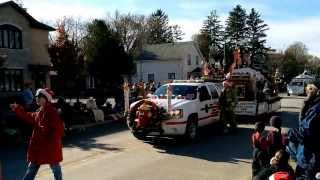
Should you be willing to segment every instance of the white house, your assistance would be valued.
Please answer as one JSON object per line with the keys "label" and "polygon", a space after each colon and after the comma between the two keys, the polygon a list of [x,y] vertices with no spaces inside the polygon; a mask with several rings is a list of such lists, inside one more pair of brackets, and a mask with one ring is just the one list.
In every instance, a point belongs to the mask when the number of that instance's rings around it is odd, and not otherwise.
{"label": "white house", "polygon": [[136,74],[132,78],[133,81],[136,82],[143,80],[145,82],[154,81],[163,83],[175,79],[187,79],[191,76],[199,75],[201,72],[202,63],[204,59],[198,47],[194,42],[190,41],[191,42],[183,42],[171,43],[152,45],[148,45],[143,48],[142,52],[136,62]]}

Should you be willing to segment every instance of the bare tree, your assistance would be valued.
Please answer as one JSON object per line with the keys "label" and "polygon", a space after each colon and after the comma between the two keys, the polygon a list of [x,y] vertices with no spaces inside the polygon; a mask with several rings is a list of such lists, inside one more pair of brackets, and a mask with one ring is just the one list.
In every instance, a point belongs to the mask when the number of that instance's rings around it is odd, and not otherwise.
{"label": "bare tree", "polygon": [[140,50],[142,46],[145,42],[146,36],[146,18],[142,15],[133,14],[129,13],[127,14],[121,14],[117,11],[116,10],[114,17],[110,17],[109,23],[114,30],[115,30],[118,35],[123,46],[125,51],[129,54],[133,55],[138,51]]}

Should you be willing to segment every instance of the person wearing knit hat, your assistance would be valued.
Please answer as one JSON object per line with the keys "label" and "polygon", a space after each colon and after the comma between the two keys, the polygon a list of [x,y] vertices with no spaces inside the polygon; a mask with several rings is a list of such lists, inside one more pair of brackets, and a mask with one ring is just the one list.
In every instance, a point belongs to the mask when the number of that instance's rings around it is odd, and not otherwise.
{"label": "person wearing knit hat", "polygon": [[36,93],[36,101],[39,106],[39,110],[36,112],[26,112],[23,107],[15,103],[11,104],[10,107],[13,112],[15,112],[18,117],[33,126],[33,132],[30,141],[27,154],[28,167],[25,175],[23,179],[26,180],[33,180],[35,177],[41,165],[45,164],[49,164],[52,171],[56,180],[62,180],[62,175],[60,163],[62,160],[62,138],[64,134],[64,126],[58,112],[55,107],[51,104],[54,93],[49,89],[38,89]]}

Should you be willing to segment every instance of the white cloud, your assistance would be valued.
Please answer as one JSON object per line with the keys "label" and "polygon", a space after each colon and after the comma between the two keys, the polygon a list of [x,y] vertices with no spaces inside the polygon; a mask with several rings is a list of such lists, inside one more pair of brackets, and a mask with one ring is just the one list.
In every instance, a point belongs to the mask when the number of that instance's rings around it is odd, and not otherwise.
{"label": "white cloud", "polygon": [[94,18],[98,18],[105,17],[106,15],[106,11],[101,7],[97,7],[84,4],[82,4],[74,2],[75,3],[69,2],[61,3],[61,1],[56,0],[48,1],[42,0],[44,1],[34,0],[29,0],[24,2],[24,7],[28,9],[27,10],[32,16],[40,21],[49,22],[47,21],[53,22],[57,21],[56,20],[65,16],[70,17],[80,18],[86,20]]}
{"label": "white cloud", "polygon": [[[88,1],[80,1],[64,0],[63,3],[59,0],[28,0],[24,1],[24,5],[32,16],[41,21],[54,23],[58,19],[64,16],[72,16],[77,18],[79,17],[85,20],[96,18],[102,18],[106,17],[107,13],[113,13],[117,9],[124,13],[129,12],[147,14],[152,10],[144,7],[138,7],[134,0],[129,0],[117,1],[117,3],[107,3],[107,1],[102,1],[99,3],[91,3]],[[265,16],[268,16],[272,11],[269,7],[262,3],[242,0],[238,1],[234,0],[226,1],[200,1],[191,0],[187,1],[180,1],[177,11],[184,11],[192,14],[192,18],[188,16],[182,17],[171,17],[171,23],[179,25],[185,34],[184,41],[191,40],[192,35],[198,33],[202,26],[203,21],[212,9],[217,9],[223,23],[227,19],[228,13],[235,5],[240,4],[246,9],[255,8]],[[296,41],[300,41],[306,44],[310,53],[320,56],[320,22],[317,17],[310,17],[308,18],[303,18],[292,21],[287,20],[279,21],[266,21],[270,28],[267,39],[268,45],[276,49],[285,49],[287,46]],[[1,3],[7,0],[0,0]]]}
{"label": "white cloud", "polygon": [[185,33],[184,38],[183,36],[183,41],[188,41],[192,40],[192,35],[199,33],[200,30],[202,26],[203,22],[202,20],[198,20],[180,19],[176,19],[171,21],[172,24],[176,24],[180,26],[182,31]]}
{"label": "white cloud", "polygon": [[268,22],[270,29],[267,33],[269,38],[267,40],[269,45],[273,48],[283,50],[288,46],[296,41],[300,41],[304,43],[308,48],[310,53],[315,55],[320,56],[320,21],[315,17],[311,17],[313,18],[308,18],[292,21],[272,22]]}

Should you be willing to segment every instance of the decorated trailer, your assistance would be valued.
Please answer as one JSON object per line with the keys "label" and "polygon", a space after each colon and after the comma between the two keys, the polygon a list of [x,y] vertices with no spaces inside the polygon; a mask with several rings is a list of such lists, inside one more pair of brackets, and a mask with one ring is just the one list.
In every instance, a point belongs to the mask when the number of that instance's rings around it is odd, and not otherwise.
{"label": "decorated trailer", "polygon": [[260,72],[250,68],[242,68],[238,69],[235,69],[234,72],[228,75],[228,79],[232,82],[236,90],[238,103],[237,104],[235,110],[236,115],[241,116],[249,116],[253,117],[263,115],[267,115],[277,111],[281,108],[281,98],[277,94],[275,90],[262,74]]}

